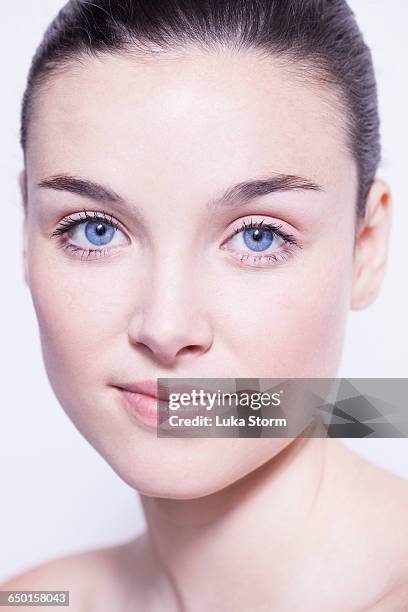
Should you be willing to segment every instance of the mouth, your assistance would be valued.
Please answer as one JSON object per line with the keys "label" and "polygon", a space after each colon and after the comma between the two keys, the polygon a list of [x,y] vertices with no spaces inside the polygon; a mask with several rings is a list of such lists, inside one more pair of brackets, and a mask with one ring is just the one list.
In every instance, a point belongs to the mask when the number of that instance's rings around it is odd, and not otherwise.
{"label": "mouth", "polygon": [[[155,429],[159,426],[167,429],[167,423],[171,415],[178,414],[184,418],[193,418],[197,416],[211,416],[213,411],[208,409],[206,405],[196,405],[189,403],[184,404],[176,410],[171,409],[169,402],[173,393],[182,394],[184,393],[190,396],[193,388],[185,384],[175,384],[170,387],[159,387],[157,380],[144,380],[113,385],[120,393],[122,400],[126,409],[137,421],[150,429]],[[214,390],[208,390],[200,388],[205,393],[215,394]]]}

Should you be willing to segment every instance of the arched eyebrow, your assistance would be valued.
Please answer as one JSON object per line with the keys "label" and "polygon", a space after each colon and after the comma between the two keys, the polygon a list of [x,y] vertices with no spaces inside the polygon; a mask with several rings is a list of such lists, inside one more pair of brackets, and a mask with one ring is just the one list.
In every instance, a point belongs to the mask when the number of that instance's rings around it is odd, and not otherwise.
{"label": "arched eyebrow", "polygon": [[208,207],[213,210],[221,207],[239,205],[259,197],[273,193],[293,191],[324,191],[323,187],[314,182],[309,179],[295,175],[281,174],[274,174],[272,176],[241,182],[229,188],[219,197],[208,203]]}
{"label": "arched eyebrow", "polygon": [[69,192],[80,196],[89,198],[102,203],[117,203],[121,204],[125,201],[116,192],[102,185],[89,180],[69,175],[54,175],[41,181],[38,186],[43,188]]}
{"label": "arched eyebrow", "polygon": [[[220,196],[207,203],[207,207],[213,212],[221,207],[233,207],[241,205],[258,197],[277,192],[300,191],[324,191],[323,187],[306,178],[294,175],[280,174],[241,182],[229,188]],[[40,181],[39,187],[61,191],[65,191],[103,203],[126,205],[125,200],[114,191],[103,185],[86,179],[68,175],[55,175]]]}

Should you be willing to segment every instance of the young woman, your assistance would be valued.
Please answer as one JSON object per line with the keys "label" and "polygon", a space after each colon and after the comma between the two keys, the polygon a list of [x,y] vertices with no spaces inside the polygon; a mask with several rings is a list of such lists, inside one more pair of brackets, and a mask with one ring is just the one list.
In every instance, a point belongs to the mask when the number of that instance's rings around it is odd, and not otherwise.
{"label": "young woman", "polygon": [[348,309],[363,309],[376,298],[385,272],[392,203],[388,186],[376,176],[380,156],[379,123],[375,80],[370,53],[345,0],[82,0],[70,1],[52,23],[33,60],[23,106],[21,135],[25,164],[21,179],[25,216],[25,275],[39,322],[44,359],[52,388],[74,424],[124,481],[140,493],[148,527],[146,534],[128,543],[53,560],[12,579],[2,590],[69,589],[71,609],[89,612],[167,611],[394,612],[408,610],[408,486],[403,480],[368,463],[333,438],[159,438],[139,407],[154,400],[156,378],[335,377],[340,360]]}

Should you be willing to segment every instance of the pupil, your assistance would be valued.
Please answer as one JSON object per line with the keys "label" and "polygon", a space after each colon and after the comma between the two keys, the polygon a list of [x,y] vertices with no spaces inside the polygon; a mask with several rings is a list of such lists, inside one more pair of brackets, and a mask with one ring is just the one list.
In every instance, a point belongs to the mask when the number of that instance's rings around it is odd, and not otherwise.
{"label": "pupil", "polygon": [[262,231],[258,229],[255,229],[253,235],[253,239],[257,241],[260,241],[262,239],[263,235]]}
{"label": "pupil", "polygon": [[102,224],[98,224],[96,227],[96,232],[99,236],[103,236],[106,232],[106,227]]}

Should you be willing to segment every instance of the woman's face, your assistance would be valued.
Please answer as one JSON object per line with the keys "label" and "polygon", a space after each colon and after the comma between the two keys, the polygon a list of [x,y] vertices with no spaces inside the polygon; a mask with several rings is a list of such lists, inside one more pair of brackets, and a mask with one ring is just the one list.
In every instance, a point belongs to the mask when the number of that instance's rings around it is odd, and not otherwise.
{"label": "woman's face", "polygon": [[[37,100],[30,128],[27,156],[26,273],[38,318],[46,368],[55,393],[74,424],[126,482],[143,493],[163,497],[187,498],[211,494],[242,477],[278,453],[291,439],[157,438],[156,431],[138,425],[124,408],[116,384],[158,378],[335,377],[340,358],[352,283],[354,234],[357,181],[355,163],[347,148],[343,120],[334,95],[290,71],[287,65],[254,54],[193,52],[140,61],[132,55],[85,59],[53,78]],[[105,223],[89,221],[97,212]],[[276,231],[256,227],[274,224]],[[68,223],[83,221],[70,229]]]}

